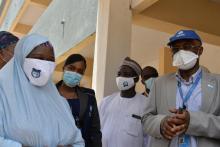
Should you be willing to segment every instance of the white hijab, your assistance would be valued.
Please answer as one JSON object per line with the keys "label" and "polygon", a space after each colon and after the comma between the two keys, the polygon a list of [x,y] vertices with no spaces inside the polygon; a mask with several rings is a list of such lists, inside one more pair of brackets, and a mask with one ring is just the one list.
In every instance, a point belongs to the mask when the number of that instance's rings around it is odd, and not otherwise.
{"label": "white hijab", "polygon": [[46,145],[49,147],[54,147],[58,145],[74,145],[74,147],[80,147],[84,146],[83,139],[82,139],[80,130],[76,126],[70,110],[68,104],[64,98],[60,96],[54,84],[50,80],[48,84],[42,87],[37,87],[31,84],[28,80],[24,72],[22,67],[24,62],[25,57],[37,46],[48,41],[48,39],[42,36],[36,34],[32,34],[25,37],[20,40],[16,46],[15,51],[14,57],[4,66],[0,72],[0,136],[20,143],[24,145],[38,147],[42,147]]}

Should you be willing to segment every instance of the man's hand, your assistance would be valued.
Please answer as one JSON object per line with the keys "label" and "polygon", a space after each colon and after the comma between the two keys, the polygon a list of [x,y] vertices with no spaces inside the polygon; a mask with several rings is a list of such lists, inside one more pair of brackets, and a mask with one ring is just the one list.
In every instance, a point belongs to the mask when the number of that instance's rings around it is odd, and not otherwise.
{"label": "man's hand", "polygon": [[170,109],[169,111],[175,115],[165,117],[162,121],[161,124],[161,133],[165,139],[171,140],[172,138],[185,132],[188,128],[189,123],[190,119],[190,115],[188,111],[186,110],[184,110],[181,112],[180,113],[178,109]]}
{"label": "man's hand", "polygon": [[168,116],[164,118],[161,123],[160,127],[162,136],[167,139],[170,140],[174,137],[175,137],[177,132],[176,131],[175,129],[176,127],[171,116]]}
{"label": "man's hand", "polygon": [[[173,121],[173,123],[178,127],[175,130],[176,131],[179,133],[177,135],[181,134],[186,132],[188,128],[190,120],[190,115],[188,111],[187,110],[183,110],[181,113],[178,109],[170,109],[169,111],[175,115],[171,116],[171,117]],[[183,127],[179,127],[177,126],[182,126]]]}

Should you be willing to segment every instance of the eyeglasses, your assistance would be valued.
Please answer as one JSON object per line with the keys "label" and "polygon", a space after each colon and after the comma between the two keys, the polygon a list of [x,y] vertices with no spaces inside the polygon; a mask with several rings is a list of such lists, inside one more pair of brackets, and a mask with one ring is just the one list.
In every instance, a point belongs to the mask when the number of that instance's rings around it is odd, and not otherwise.
{"label": "eyeglasses", "polygon": [[173,51],[184,50],[189,50],[196,49],[201,47],[201,45],[196,46],[192,45],[184,45],[182,46],[170,46],[170,47]]}

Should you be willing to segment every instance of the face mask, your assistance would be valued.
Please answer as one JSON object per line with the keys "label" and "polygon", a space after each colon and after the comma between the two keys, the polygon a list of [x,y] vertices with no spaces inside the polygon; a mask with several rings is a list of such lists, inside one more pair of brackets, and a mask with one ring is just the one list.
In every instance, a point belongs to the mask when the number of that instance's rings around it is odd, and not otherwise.
{"label": "face mask", "polygon": [[127,78],[129,77],[117,77],[116,79],[116,83],[118,88],[120,91],[127,90],[134,86],[135,82],[134,84],[134,78],[132,77]]}
{"label": "face mask", "polygon": [[181,50],[179,51],[178,52],[174,54],[173,59],[173,66],[175,66],[182,70],[188,70],[194,67],[196,63],[199,56],[194,53],[190,51]]}
{"label": "face mask", "polygon": [[36,86],[43,86],[47,84],[50,79],[55,68],[55,62],[43,60],[30,58],[25,58],[24,64],[23,65],[23,69],[25,73],[31,84],[35,85]]}
{"label": "face mask", "polygon": [[82,75],[76,72],[68,71],[64,71],[63,78],[64,83],[68,86],[70,87],[74,87],[80,84],[81,78],[82,80]]}
{"label": "face mask", "polygon": [[153,83],[154,82],[156,78],[149,78],[149,79],[144,81],[145,85],[145,87],[149,89],[149,91],[152,87]]}

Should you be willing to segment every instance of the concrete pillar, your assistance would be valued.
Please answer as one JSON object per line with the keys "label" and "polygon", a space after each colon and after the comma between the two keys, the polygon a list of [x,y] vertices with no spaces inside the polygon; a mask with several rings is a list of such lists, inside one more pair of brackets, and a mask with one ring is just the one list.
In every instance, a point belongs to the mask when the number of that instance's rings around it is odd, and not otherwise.
{"label": "concrete pillar", "polygon": [[97,100],[100,101],[103,97],[108,95],[114,92],[118,91],[115,80],[118,68],[122,61],[124,57],[129,56],[131,48],[131,35],[132,17],[130,9],[130,0],[99,0],[98,13],[97,23],[96,40],[94,60],[93,77],[93,88],[95,89],[96,93]]}

